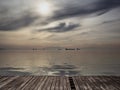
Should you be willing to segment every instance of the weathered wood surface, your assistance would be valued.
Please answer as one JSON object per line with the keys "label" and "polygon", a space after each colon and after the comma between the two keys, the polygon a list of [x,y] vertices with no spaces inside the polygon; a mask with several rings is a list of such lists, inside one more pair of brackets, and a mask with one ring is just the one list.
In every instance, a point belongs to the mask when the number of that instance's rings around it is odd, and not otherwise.
{"label": "weathered wood surface", "polygon": [[60,76],[0,76],[0,90],[120,90],[120,77],[116,76],[74,76],[70,77]]}

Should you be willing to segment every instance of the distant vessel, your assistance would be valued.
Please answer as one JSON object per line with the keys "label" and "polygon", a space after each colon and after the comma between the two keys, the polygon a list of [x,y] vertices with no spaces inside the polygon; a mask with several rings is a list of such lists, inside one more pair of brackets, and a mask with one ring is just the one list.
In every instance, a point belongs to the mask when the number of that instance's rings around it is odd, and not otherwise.
{"label": "distant vessel", "polygon": [[78,50],[80,50],[80,48],[75,49]]}
{"label": "distant vessel", "polygon": [[76,50],[73,48],[65,48],[65,50]]}
{"label": "distant vessel", "polygon": [[65,48],[65,50],[80,50],[80,48]]}
{"label": "distant vessel", "polygon": [[37,50],[37,48],[33,48],[32,50]]}

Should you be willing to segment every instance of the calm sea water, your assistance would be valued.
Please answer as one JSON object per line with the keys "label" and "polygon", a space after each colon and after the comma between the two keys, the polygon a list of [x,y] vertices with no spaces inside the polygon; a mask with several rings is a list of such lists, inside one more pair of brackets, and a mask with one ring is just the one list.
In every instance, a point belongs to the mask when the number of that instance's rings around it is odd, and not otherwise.
{"label": "calm sea water", "polygon": [[6,51],[8,50],[2,50],[4,51],[0,51],[0,75],[120,75],[120,51],[114,50],[109,51],[105,50],[83,50],[77,51],[53,50],[42,50],[38,51],[26,50],[18,50],[20,51],[15,50],[11,51],[13,50]]}

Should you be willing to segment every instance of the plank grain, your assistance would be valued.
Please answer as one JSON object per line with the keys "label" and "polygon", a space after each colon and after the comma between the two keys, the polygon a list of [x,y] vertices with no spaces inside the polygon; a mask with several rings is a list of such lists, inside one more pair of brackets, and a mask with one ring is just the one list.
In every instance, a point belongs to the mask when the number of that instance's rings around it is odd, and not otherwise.
{"label": "plank grain", "polygon": [[[0,90],[116,90],[120,90],[120,76],[73,76],[69,77],[65,76],[0,76]],[[72,88],[73,86],[72,86],[74,83],[74,89]],[[72,84],[71,82],[72,79]]]}

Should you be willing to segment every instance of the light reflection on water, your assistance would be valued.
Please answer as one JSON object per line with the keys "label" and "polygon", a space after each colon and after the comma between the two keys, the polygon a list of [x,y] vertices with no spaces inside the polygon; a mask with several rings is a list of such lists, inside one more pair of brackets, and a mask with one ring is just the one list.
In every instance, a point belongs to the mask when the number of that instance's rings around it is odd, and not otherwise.
{"label": "light reflection on water", "polygon": [[85,50],[75,51],[66,51],[62,50],[60,51],[56,50],[52,51],[53,50],[46,51],[48,50],[42,51],[33,51],[35,52],[28,50],[29,51],[24,51],[20,50],[22,51],[0,51],[0,75],[120,75],[120,69],[119,71],[120,65],[120,52],[118,51],[89,51]]}

